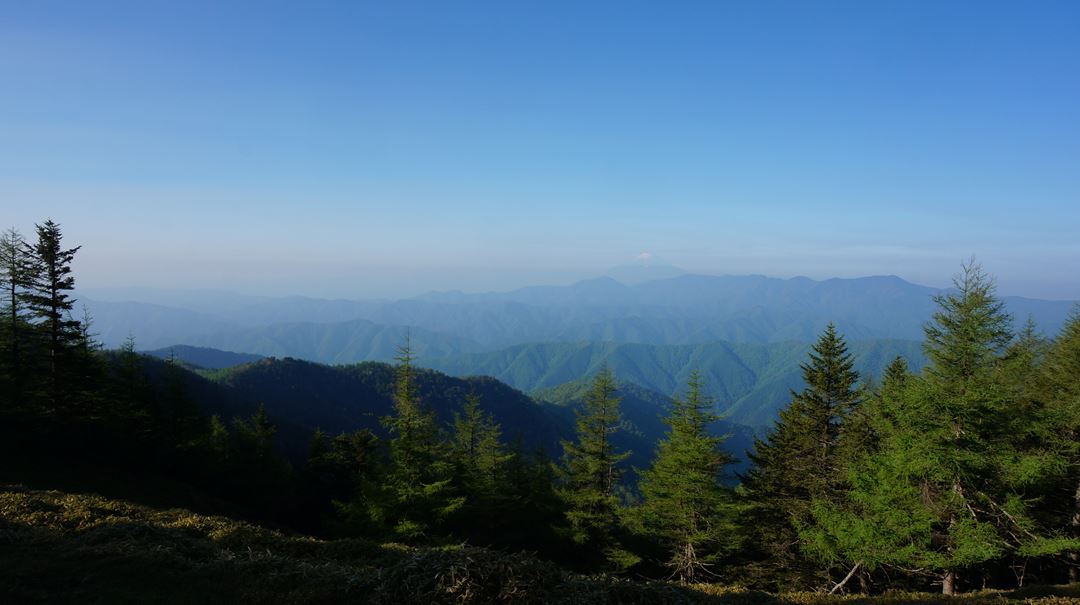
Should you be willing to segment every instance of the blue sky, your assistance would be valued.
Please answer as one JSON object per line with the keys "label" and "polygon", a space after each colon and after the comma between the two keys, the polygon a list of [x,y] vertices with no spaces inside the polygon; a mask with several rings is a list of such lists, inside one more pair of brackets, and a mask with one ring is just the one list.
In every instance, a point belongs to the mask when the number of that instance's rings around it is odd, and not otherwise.
{"label": "blue sky", "polygon": [[435,288],[490,289],[587,277],[648,251],[691,271],[816,277],[894,274],[929,285],[944,285],[971,253],[998,277],[1003,293],[1056,298],[1080,297],[1080,2],[1048,2],[357,2],[0,2],[0,219],[26,230],[47,215],[64,224],[70,242],[82,244],[78,272],[82,285],[226,288],[256,293],[362,297],[404,295]]}

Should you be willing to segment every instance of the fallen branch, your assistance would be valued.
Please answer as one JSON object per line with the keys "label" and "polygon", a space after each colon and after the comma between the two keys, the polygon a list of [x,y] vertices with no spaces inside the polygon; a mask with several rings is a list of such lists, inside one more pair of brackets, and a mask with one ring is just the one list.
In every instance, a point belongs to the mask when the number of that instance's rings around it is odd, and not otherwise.
{"label": "fallen branch", "polygon": [[861,563],[856,563],[851,569],[845,577],[829,591],[830,595],[835,593],[845,585],[854,575],[860,567]]}

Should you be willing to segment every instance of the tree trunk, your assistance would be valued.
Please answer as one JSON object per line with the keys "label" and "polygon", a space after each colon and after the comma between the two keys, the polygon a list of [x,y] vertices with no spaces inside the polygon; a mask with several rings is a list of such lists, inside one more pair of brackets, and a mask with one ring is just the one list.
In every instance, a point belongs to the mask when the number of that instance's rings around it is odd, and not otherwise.
{"label": "tree trunk", "polygon": [[12,365],[13,377],[13,405],[17,408],[21,406],[22,392],[22,373],[20,365],[21,358],[20,357],[19,342],[20,338],[18,318],[19,312],[17,295],[18,295],[15,269],[13,267],[10,288],[11,308],[10,319]]}
{"label": "tree trunk", "polygon": [[945,572],[942,583],[942,595],[952,596],[955,595],[955,591],[956,571],[950,570]]}

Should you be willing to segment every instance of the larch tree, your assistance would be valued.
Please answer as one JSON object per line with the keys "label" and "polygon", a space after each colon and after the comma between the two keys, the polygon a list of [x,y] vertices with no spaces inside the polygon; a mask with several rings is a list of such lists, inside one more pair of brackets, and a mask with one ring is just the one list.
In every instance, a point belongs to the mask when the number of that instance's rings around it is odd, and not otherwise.
{"label": "larch tree", "polygon": [[423,405],[420,399],[413,363],[415,359],[408,338],[395,357],[397,363],[393,401],[393,414],[383,419],[383,424],[391,435],[389,442],[390,458],[388,471],[384,480],[383,490],[385,498],[380,515],[396,537],[408,540],[416,540],[439,529],[449,515],[461,508],[465,499],[455,493],[453,483],[453,468],[433,411]]}
{"label": "larch tree", "polygon": [[[1053,523],[1071,540],[1080,541],[1080,304],[1074,309],[1060,333],[1048,349],[1042,371],[1047,402],[1054,421],[1052,425],[1055,430],[1055,442],[1066,463],[1064,475],[1048,498]],[[1080,549],[1074,546],[1065,551],[1070,582],[1074,583],[1080,580]]]}
{"label": "larch tree", "polygon": [[623,547],[618,537],[620,523],[618,514],[620,503],[616,490],[623,473],[621,465],[629,456],[631,452],[619,452],[611,438],[619,430],[622,422],[615,378],[610,369],[605,367],[595,377],[585,397],[584,406],[576,415],[576,442],[563,441],[564,457],[559,472],[561,483],[559,492],[566,505],[566,518],[570,528],[570,536],[573,541],[602,556],[606,563],[616,569],[626,569],[638,560]]}
{"label": "larch tree", "polygon": [[451,447],[453,460],[457,469],[461,484],[470,498],[478,501],[474,504],[490,504],[497,492],[498,475],[503,464],[509,458],[501,441],[501,429],[491,416],[485,413],[480,406],[480,399],[478,395],[471,393],[466,396],[466,401],[462,412],[454,414],[454,428]]}
{"label": "larch tree", "polygon": [[707,427],[718,419],[713,399],[706,394],[700,372],[694,371],[688,379],[686,395],[673,397],[672,411],[665,421],[669,428],[665,437],[658,445],[655,458],[650,468],[642,472],[638,486],[643,499],[633,516],[642,532],[658,541],[668,554],[666,564],[675,578],[682,582],[700,581],[703,576],[711,575],[710,569],[719,559],[739,547],[733,491],[719,483],[725,468],[734,459],[721,448],[724,438],[711,436]]}
{"label": "larch tree", "polygon": [[939,308],[926,328],[925,350],[929,363],[922,376],[909,376],[883,399],[882,412],[873,414],[879,446],[848,472],[850,487],[842,507],[824,503],[814,510],[819,527],[824,529],[815,545],[820,553],[830,553],[847,563],[872,568],[889,566],[936,577],[946,595],[955,593],[960,573],[1012,553],[1020,557],[1050,555],[1067,547],[1067,541],[1040,528],[1029,507],[1034,494],[1059,467],[1051,455],[1019,445],[1015,433],[1021,411],[1004,369],[1012,338],[1010,317],[994,294],[994,283],[975,263],[969,263],[955,281],[956,290],[935,297]]}

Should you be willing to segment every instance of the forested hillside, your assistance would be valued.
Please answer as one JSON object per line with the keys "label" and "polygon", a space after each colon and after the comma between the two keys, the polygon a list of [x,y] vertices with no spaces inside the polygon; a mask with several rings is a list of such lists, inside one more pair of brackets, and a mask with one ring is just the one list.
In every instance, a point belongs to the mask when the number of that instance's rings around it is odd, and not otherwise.
{"label": "forested hillside", "polygon": [[[29,241],[10,229],[0,241],[0,394],[0,481],[10,484],[0,499],[0,595],[23,600],[78,600],[79,583],[43,583],[41,578],[110,577],[108,593],[138,601],[153,591],[135,571],[159,569],[149,560],[178,564],[168,580],[202,595],[230,573],[245,582],[235,595],[267,599],[265,586],[275,586],[304,603],[336,598],[346,585],[379,599],[497,602],[515,595],[538,601],[565,597],[584,602],[689,602],[747,594],[758,603],[786,599],[741,590],[882,594],[897,591],[959,592],[1077,581],[1080,546],[1080,309],[1052,339],[1030,322],[1017,325],[979,265],[964,265],[953,290],[936,295],[921,344],[850,345],[839,326],[828,322],[809,349],[794,344],[655,347],[621,344],[562,348],[526,347],[494,361],[543,387],[533,399],[493,378],[457,378],[419,366],[409,338],[402,339],[393,362],[329,366],[293,359],[263,359],[219,370],[193,369],[177,358],[140,355],[130,338],[120,349],[104,350],[94,338],[92,319],[75,315],[73,262],[80,248],[66,248],[59,225],[46,220]],[[778,412],[740,467],[730,449],[751,434],[720,414],[740,387],[753,394],[757,383],[793,363],[799,368],[798,388],[758,393]],[[177,506],[273,526],[282,534],[227,520],[156,511]],[[35,490],[61,489],[141,502],[152,508]]]}
{"label": "forested hillside", "polygon": [[197,368],[208,369],[223,369],[257,361],[263,358],[259,355],[231,352],[208,348],[185,345],[176,345],[171,347],[144,352],[145,354],[166,360],[173,359]]}
{"label": "forested hillside", "polygon": [[[723,342],[694,345],[664,346],[633,344],[581,342],[522,345],[490,353],[481,353],[421,361],[424,365],[455,375],[479,374],[492,376],[523,391],[535,393],[596,374],[603,367],[609,367],[621,381],[638,385],[659,393],[673,393],[685,383],[692,371],[700,371],[705,379],[706,388],[728,420],[743,425],[761,427],[771,424],[792,389],[802,389],[800,366],[811,346],[793,341],[766,345]],[[904,357],[915,371],[923,366],[924,358],[921,343],[914,341],[855,341],[850,345],[857,369],[866,377],[879,376],[896,356]]]}

